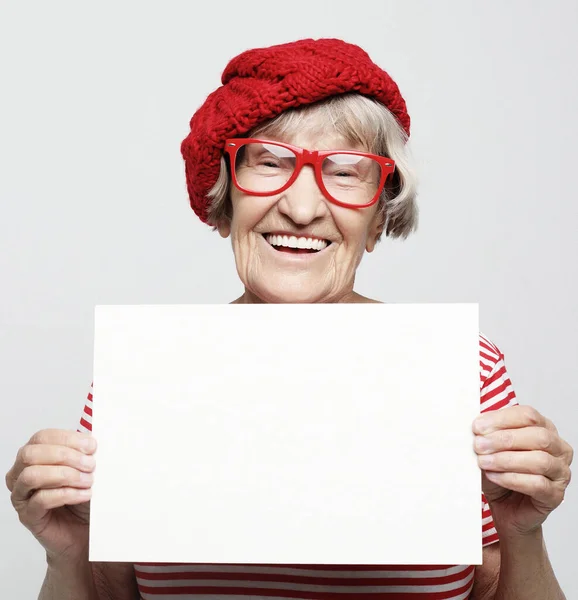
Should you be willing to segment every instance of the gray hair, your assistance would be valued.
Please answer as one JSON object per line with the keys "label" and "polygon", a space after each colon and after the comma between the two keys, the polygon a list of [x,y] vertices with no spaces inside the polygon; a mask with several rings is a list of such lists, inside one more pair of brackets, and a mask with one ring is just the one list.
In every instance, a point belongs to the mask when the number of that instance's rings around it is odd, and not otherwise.
{"label": "gray hair", "polygon": [[[322,135],[331,126],[334,132],[354,144],[360,144],[369,152],[395,160],[395,171],[388,179],[378,203],[383,229],[388,237],[406,239],[418,226],[417,192],[417,179],[408,144],[408,136],[391,112],[381,103],[371,98],[354,93],[350,93],[331,97],[325,100],[285,111],[276,117],[257,126],[248,133],[246,137],[273,136],[282,138],[304,129]],[[231,184],[227,161],[221,156],[221,167],[218,179],[208,194],[210,205],[208,210],[209,224],[216,228],[218,224],[231,219],[232,209],[229,194]]]}

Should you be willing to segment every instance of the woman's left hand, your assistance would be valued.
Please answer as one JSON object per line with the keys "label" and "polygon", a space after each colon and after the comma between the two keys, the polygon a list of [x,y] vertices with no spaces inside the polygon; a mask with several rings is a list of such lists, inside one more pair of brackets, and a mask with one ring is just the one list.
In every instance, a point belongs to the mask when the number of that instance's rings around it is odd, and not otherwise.
{"label": "woman's left hand", "polygon": [[551,421],[530,406],[515,406],[484,413],[474,421],[473,430],[476,435],[474,445],[483,474],[483,492],[490,506],[497,531],[500,536],[513,536],[529,534],[540,527],[550,513],[561,504],[571,477],[570,465],[573,459],[573,448],[558,435],[558,431]]}

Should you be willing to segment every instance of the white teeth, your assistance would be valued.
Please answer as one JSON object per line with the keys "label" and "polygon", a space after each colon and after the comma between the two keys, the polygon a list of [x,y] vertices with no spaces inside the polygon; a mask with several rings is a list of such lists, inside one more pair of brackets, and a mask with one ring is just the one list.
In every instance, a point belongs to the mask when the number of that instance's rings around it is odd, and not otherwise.
{"label": "white teeth", "polygon": [[267,234],[265,237],[272,246],[282,246],[291,248],[310,249],[320,251],[327,247],[328,243],[324,240],[301,237],[281,235],[275,235]]}

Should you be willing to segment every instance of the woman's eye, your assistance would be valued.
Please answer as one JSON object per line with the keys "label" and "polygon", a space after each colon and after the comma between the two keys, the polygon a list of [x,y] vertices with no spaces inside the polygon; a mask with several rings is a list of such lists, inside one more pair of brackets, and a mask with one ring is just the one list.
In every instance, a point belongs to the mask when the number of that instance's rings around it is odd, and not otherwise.
{"label": "woman's eye", "polygon": [[256,158],[256,164],[259,166],[275,168],[280,166],[280,161],[276,157],[269,155],[263,155]]}
{"label": "woman's eye", "polygon": [[336,170],[329,174],[333,177],[345,179],[350,178],[358,178],[359,174],[353,171],[349,170]]}

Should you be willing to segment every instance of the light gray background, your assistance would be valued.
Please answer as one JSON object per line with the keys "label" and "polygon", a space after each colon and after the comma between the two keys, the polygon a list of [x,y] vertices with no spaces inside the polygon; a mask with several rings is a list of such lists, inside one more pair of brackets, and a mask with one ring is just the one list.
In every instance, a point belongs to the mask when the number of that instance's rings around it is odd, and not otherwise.
{"label": "light gray background", "polygon": [[[482,329],[503,349],[520,402],[534,406],[552,419],[568,442],[578,446],[576,318],[577,209],[575,188],[578,87],[576,80],[578,5],[575,1],[368,1],[214,2],[13,2],[0,3],[0,199],[0,323],[1,397],[0,468],[5,474],[19,449],[37,429],[51,427],[76,428],[91,377],[94,304],[157,303],[225,303],[241,292],[229,244],[198,221],[188,207],[179,147],[193,113],[215,87],[228,60],[244,49],[307,37],[340,37],[363,46],[398,82],[412,117],[412,147],[421,179],[421,224],[419,233],[406,242],[385,242],[361,264],[358,291],[389,302],[480,301]],[[7,491],[0,496],[0,596],[15,599],[35,598],[44,574],[43,550],[18,522]],[[578,597],[575,563],[578,526],[576,491],[572,484],[566,503],[547,520],[546,533],[551,560],[569,599]]]}

